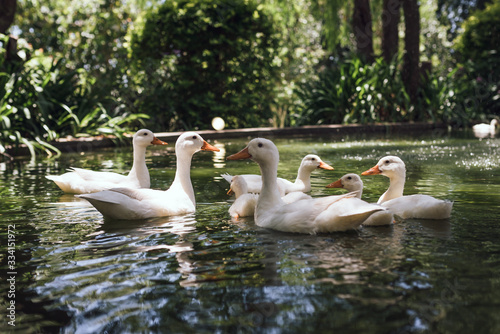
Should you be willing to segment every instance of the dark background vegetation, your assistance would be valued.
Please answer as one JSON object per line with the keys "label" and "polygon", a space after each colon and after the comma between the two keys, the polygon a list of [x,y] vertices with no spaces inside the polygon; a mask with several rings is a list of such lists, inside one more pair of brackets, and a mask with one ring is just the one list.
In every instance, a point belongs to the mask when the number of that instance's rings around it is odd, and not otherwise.
{"label": "dark background vegetation", "polygon": [[98,0],[64,1],[0,0],[0,154],[10,145],[26,144],[35,152],[42,149],[49,154],[55,150],[49,142],[67,136],[121,135],[145,126],[155,131],[209,129],[212,117],[221,116],[230,128],[262,126],[296,126],[310,124],[431,121],[444,122],[455,127],[465,127],[479,121],[486,121],[500,115],[499,67],[500,0],[470,0],[371,0],[218,0],[120,1]]}

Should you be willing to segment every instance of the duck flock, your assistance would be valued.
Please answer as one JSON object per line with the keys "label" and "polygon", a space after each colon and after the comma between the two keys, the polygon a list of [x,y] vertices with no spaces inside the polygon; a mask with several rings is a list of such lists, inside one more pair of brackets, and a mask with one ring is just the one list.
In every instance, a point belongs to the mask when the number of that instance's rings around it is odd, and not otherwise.
{"label": "duck flock", "polygon": [[[311,234],[346,231],[365,226],[390,225],[397,219],[417,218],[422,219],[446,219],[450,217],[453,203],[426,195],[403,195],[406,173],[405,163],[397,156],[382,157],[375,166],[365,171],[360,175],[384,175],[390,179],[390,186],[375,204],[362,200],[363,182],[358,174],[347,174],[325,187],[332,188],[345,188],[348,192],[342,195],[312,197],[306,193],[311,190],[310,174],[318,168],[334,170],[316,155],[309,154],[303,158],[294,183],[277,177],[279,157],[278,149],[272,141],[264,138],[254,138],[238,153],[228,156],[228,160],[251,159],[260,166],[261,175],[220,175],[231,185],[228,194],[235,194],[235,199],[228,212],[234,220],[243,217],[254,217],[256,225],[280,231]],[[67,193],[72,193],[88,201],[106,218],[128,220],[181,215],[196,212],[195,194],[190,177],[190,169],[193,155],[199,151],[220,151],[194,132],[186,132],[179,136],[175,144],[176,160],[175,179],[168,190],[150,190],[150,176],[145,162],[146,148],[151,145],[167,145],[149,130],[141,129],[133,137],[133,165],[128,175],[74,168],[62,175],[48,175],[48,179],[54,181],[59,188]]]}

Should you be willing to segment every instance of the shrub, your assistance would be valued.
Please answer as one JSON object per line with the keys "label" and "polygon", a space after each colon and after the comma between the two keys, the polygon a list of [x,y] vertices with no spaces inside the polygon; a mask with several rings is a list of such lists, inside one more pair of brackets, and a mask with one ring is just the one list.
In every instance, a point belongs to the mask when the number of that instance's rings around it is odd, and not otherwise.
{"label": "shrub", "polygon": [[276,66],[274,62],[277,55],[278,40],[274,34],[272,16],[267,15],[263,5],[259,5],[256,1],[203,0],[185,1],[166,1],[156,12],[150,14],[147,18],[142,32],[135,34],[132,40],[133,57],[137,62],[139,71],[135,83],[142,95],[138,102],[144,104],[138,110],[150,110],[152,115],[159,114],[162,125],[167,128],[206,128],[214,116],[224,117],[230,127],[256,126],[266,124],[271,115],[270,108],[273,84],[276,77]]}
{"label": "shrub", "polygon": [[500,89],[498,81],[500,74],[500,2],[498,0],[487,6],[484,10],[475,12],[464,22],[463,29],[463,33],[456,38],[455,42],[455,46],[462,69],[458,73],[457,79],[463,87],[463,101],[459,104],[460,108],[466,111],[470,109],[475,109],[475,113],[472,118],[479,118],[483,119],[496,116],[500,116]]}
{"label": "shrub", "polygon": [[[4,152],[7,145],[27,144],[34,156],[36,149],[43,150],[49,154],[59,151],[48,143],[62,136],[77,136],[113,134],[119,137],[131,126],[148,116],[141,114],[130,114],[118,108],[109,112],[102,106],[103,97],[93,90],[94,81],[86,77],[87,72],[83,70],[69,70],[65,68],[63,60],[46,56],[40,51],[34,51],[21,39],[17,60],[9,62],[5,61],[4,49],[0,48],[0,130],[0,153]],[[0,35],[1,40],[4,45],[7,39],[6,35]]]}
{"label": "shrub", "polygon": [[404,85],[397,67],[397,61],[387,65],[382,58],[378,58],[373,64],[366,64],[359,58],[355,56],[335,63],[320,73],[319,80],[305,83],[299,87],[298,93],[302,101],[302,107],[297,116],[297,124],[333,124],[366,123],[388,121],[416,120],[420,117],[409,109],[409,97],[405,90]]}

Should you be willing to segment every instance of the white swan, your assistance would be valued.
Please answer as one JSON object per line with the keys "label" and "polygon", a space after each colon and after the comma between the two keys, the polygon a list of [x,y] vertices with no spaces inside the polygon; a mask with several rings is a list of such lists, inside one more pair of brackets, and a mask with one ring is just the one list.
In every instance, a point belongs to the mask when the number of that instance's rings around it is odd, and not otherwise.
{"label": "white swan", "polygon": [[194,212],[196,203],[193,189],[190,177],[190,171],[192,156],[200,150],[215,151],[219,151],[219,149],[209,144],[198,134],[194,132],[185,132],[178,139],[175,146],[176,156],[176,172],[174,181],[167,191],[148,189],[114,188],[91,194],[77,195],[87,200],[99,211],[106,217],[114,219],[122,219],[129,220],[156,217],[180,215]]}
{"label": "white swan", "polygon": [[345,195],[303,199],[289,204],[284,203],[279,192],[277,182],[277,171],[279,159],[279,154],[278,150],[272,141],[262,138],[257,138],[250,141],[248,145],[241,151],[228,157],[227,160],[251,159],[258,163],[261,171],[262,179],[262,189],[255,210],[255,223],[259,226],[287,232],[306,233],[313,234],[322,232],[345,231],[359,227],[364,220],[374,212],[384,210],[379,206],[369,204],[355,197],[352,193]]}
{"label": "white swan", "polygon": [[[351,173],[343,176],[336,181],[326,186],[328,188],[341,188],[345,189],[349,192],[357,192],[357,197],[360,198],[362,197],[363,187],[363,183],[360,177],[356,174]],[[376,212],[367,218],[363,223],[363,225],[368,226],[374,226],[389,225],[393,224],[394,220],[393,214],[388,210],[384,211]]]}
{"label": "white swan", "polygon": [[474,135],[478,138],[494,137],[496,133],[496,126],[498,125],[498,121],[496,119],[492,119],[492,120],[489,125],[485,123],[477,124],[472,127]]}
{"label": "white swan", "polygon": [[412,218],[429,219],[445,219],[450,218],[453,202],[445,200],[440,200],[428,195],[422,195],[420,194],[403,196],[406,173],[405,163],[399,157],[393,156],[387,156],[379,160],[375,166],[360,175],[373,175],[380,174],[386,176],[390,179],[390,184],[388,189],[379,199],[377,203],[389,209],[395,215],[399,216],[404,219]]}
{"label": "white swan", "polygon": [[58,187],[66,193],[72,193],[79,194],[96,192],[115,187],[146,188],[150,188],[150,176],[145,162],[146,148],[151,145],[167,145],[167,143],[156,138],[151,130],[143,129],[136,132],[133,137],[133,165],[128,175],[123,175],[111,172],[103,172],[87,170],[79,168],[71,168],[70,172],[58,176],[49,174],[46,178],[55,182]]}
{"label": "white swan", "polygon": [[[232,177],[231,186],[227,194],[231,196],[234,192],[235,200],[228,211],[232,218],[246,217],[250,217],[254,216],[255,208],[259,195],[257,194],[248,192],[248,187],[245,180],[242,175],[236,175]],[[282,197],[283,202],[286,204],[292,203],[301,199],[312,198],[312,197],[302,192],[292,192]]]}
{"label": "white swan", "polygon": [[[313,171],[319,168],[327,170],[333,170],[334,168],[322,161],[320,157],[313,154],[309,154],[302,159],[295,182],[291,182],[282,178],[278,178],[278,185],[281,196],[293,192],[307,192],[311,191],[311,185],[310,176]],[[248,188],[248,192],[253,193],[260,193],[262,185],[262,179],[260,175],[250,174],[243,174],[242,176],[246,181]],[[232,175],[226,173],[221,175],[227,182],[231,183]]]}

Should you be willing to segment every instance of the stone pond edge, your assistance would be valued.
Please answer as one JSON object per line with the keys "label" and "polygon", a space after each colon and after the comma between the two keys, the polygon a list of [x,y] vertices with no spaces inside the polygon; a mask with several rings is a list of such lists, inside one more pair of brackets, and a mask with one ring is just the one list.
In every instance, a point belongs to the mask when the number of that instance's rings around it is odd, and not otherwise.
{"label": "stone pond edge", "polygon": [[[298,136],[327,135],[337,137],[354,134],[365,133],[416,133],[447,129],[447,125],[443,123],[416,122],[414,123],[393,123],[359,124],[341,125],[337,124],[293,127],[278,128],[270,127],[252,128],[230,129],[218,131],[212,130],[200,130],[196,131],[206,140],[265,137],[283,137]],[[75,139],[62,139],[49,143],[64,153],[70,153],[90,151],[95,149],[104,148],[122,145],[128,145],[124,142],[120,142],[115,139],[109,138],[86,137]],[[167,142],[173,146],[177,138],[183,131],[178,132],[159,132],[155,133],[156,137]],[[6,153],[11,156],[18,157],[29,155],[29,149],[24,145],[7,148]]]}

